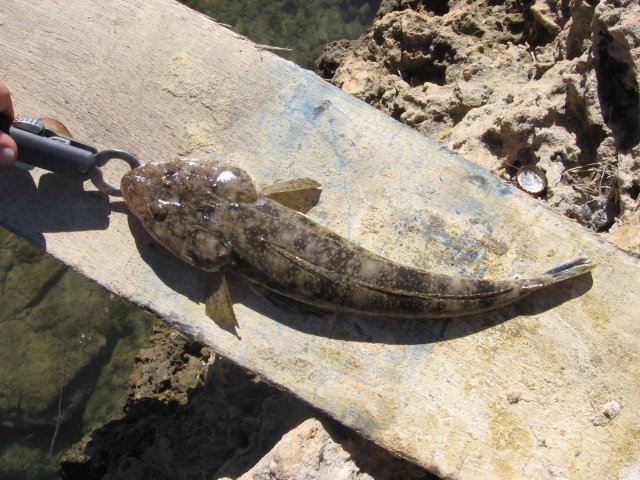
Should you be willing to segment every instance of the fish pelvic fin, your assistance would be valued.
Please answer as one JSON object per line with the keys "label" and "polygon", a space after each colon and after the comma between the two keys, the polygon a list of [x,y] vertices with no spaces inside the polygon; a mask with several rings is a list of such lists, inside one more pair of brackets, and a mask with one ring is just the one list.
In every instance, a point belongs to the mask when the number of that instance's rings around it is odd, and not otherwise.
{"label": "fish pelvic fin", "polygon": [[536,289],[560,282],[582,275],[591,271],[596,266],[588,257],[579,257],[563,263],[545,272],[537,278],[524,282],[522,288],[527,289]]}
{"label": "fish pelvic fin", "polygon": [[238,336],[236,330],[239,326],[233,308],[227,285],[225,274],[215,274],[210,284],[210,292],[206,300],[205,307],[205,314],[214,321],[217,325],[235,335]]}

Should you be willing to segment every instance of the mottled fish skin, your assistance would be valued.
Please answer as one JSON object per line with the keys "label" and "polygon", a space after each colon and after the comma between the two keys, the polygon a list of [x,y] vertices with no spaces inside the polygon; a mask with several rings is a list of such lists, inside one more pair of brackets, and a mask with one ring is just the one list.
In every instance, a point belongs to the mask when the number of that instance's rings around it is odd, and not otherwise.
{"label": "mottled fish skin", "polygon": [[494,281],[442,275],[404,266],[370,252],[335,234],[304,215],[267,198],[259,191],[250,175],[238,168],[216,163],[190,159],[144,165],[131,171],[123,178],[122,189],[127,206],[157,241],[183,260],[206,271],[231,273],[275,299],[297,302],[320,311],[354,313],[387,317],[431,318],[461,316],[490,310],[510,303],[536,290],[589,271],[593,265],[586,259],[581,258],[555,268],[535,279]]}

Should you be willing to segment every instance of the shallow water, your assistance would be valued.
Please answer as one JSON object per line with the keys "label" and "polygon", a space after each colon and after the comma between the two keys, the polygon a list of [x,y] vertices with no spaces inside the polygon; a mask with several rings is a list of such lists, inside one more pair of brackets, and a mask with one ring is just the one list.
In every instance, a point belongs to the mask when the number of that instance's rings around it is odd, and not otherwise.
{"label": "shallow water", "polygon": [[127,390],[127,382],[133,366],[135,353],[147,343],[153,326],[153,317],[113,296],[93,282],[81,276],[29,243],[0,228],[0,296],[2,300],[0,321],[0,479],[39,479],[56,478],[58,457],[67,448],[93,429],[118,415]]}
{"label": "shallow water", "polygon": [[[74,272],[37,248],[0,227],[0,480],[28,479],[45,480],[57,478],[58,461],[61,454],[94,428],[119,416],[137,351],[147,343],[152,330],[153,318],[139,309],[115,297],[91,281]],[[274,51],[280,55],[310,69],[326,43],[343,38],[355,38],[365,31],[371,23],[380,1],[356,0],[278,0],[266,2],[259,0],[184,0],[186,4],[201,11],[261,44],[292,48],[292,52]]]}
{"label": "shallow water", "polygon": [[369,28],[381,1],[376,0],[193,0],[181,0],[184,4],[204,13],[221,23],[227,24],[235,31],[246,36],[257,43],[284,48],[292,48],[290,52],[274,50],[275,53],[297,63],[306,68],[313,69],[313,63],[319,56],[324,45],[337,39],[355,39]]}

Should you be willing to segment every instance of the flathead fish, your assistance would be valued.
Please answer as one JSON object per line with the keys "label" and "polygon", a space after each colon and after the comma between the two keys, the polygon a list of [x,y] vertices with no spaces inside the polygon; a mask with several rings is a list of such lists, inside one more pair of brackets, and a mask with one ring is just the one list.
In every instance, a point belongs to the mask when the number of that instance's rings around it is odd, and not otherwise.
{"label": "flathead fish", "polygon": [[126,205],[156,241],[181,259],[198,268],[219,274],[213,282],[213,291],[207,303],[207,314],[222,325],[237,325],[223,275],[232,274],[277,303],[285,303],[305,307],[313,311],[349,313],[388,317],[433,318],[469,315],[498,308],[520,299],[533,292],[592,270],[592,264],[587,258],[579,258],[558,266],[532,279],[487,280],[452,276],[426,271],[399,264],[368,251],[329,230],[293,208],[290,193],[318,192],[319,184],[307,179],[284,183],[265,191],[259,189],[251,176],[240,168],[220,163],[190,159],[146,164],[129,172],[122,180],[122,189]]}

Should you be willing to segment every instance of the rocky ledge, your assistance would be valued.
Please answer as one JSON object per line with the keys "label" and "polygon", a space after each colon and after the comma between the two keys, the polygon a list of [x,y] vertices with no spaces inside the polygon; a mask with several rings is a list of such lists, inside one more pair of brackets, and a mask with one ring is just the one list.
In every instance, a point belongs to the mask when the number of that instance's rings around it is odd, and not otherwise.
{"label": "rocky ledge", "polygon": [[640,75],[640,4],[634,0],[548,0],[524,1],[465,0],[383,0],[372,28],[358,40],[332,42],[317,61],[317,72],[336,85],[513,183],[519,167],[534,167],[546,177],[547,186],[541,197],[552,208],[599,232],[622,229],[611,238],[624,248],[638,250],[639,207],[640,183],[640,102],[638,83]]}

